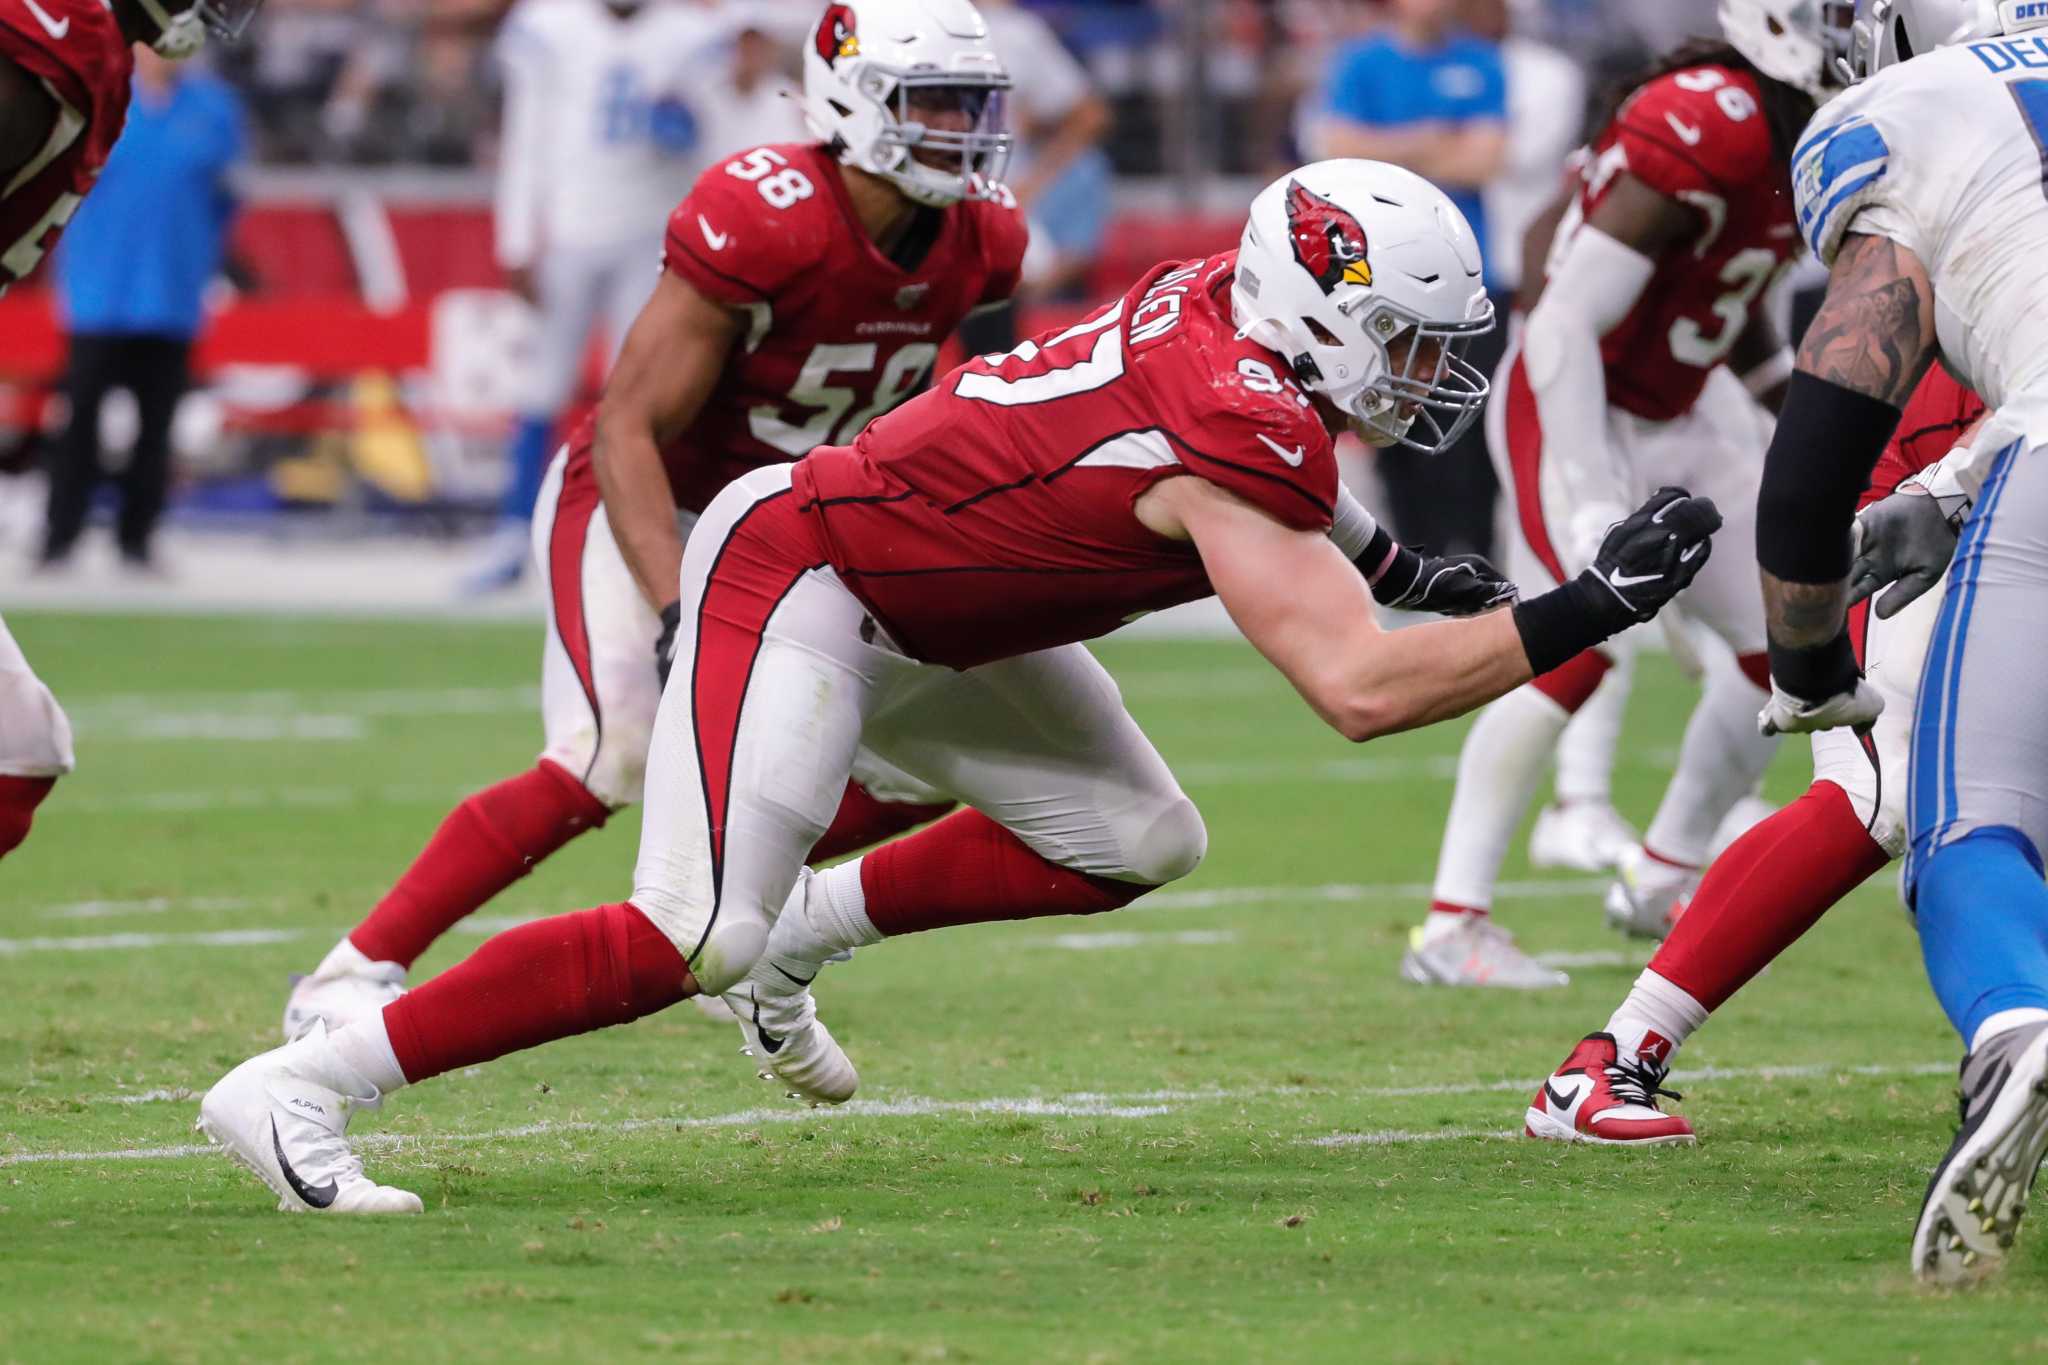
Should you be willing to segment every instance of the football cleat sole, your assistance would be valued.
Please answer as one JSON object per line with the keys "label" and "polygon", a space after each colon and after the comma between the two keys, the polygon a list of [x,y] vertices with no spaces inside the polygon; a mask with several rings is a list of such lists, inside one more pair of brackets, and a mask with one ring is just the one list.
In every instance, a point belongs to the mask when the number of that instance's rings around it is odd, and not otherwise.
{"label": "football cleat sole", "polygon": [[1914,1275],[1925,1284],[1957,1288],[1981,1281],[1999,1270],[2016,1237],[2029,1192],[2048,1147],[2048,1030],[2021,1051],[1984,1120],[1955,1146],[1934,1173],[1914,1235],[1911,1252]]}
{"label": "football cleat sole", "polygon": [[1632,1139],[1610,1138],[1581,1132],[1575,1126],[1533,1106],[1526,1110],[1524,1136],[1538,1140],[1631,1148],[1696,1145],[1697,1139],[1694,1134],[1674,1134]]}

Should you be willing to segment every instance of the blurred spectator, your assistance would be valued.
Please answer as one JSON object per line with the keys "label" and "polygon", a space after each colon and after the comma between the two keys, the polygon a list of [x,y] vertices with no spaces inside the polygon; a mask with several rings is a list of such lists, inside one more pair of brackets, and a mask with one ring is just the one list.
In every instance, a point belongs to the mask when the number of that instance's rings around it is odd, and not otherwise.
{"label": "blurred spectator", "polygon": [[1112,167],[1099,145],[1110,126],[1110,111],[1081,66],[1044,18],[1007,0],[979,0],[995,50],[1015,82],[1008,103],[1010,125],[1018,146],[1009,171],[1010,184],[1030,222],[1034,250],[1044,250],[1045,266],[1030,273],[1033,293],[1064,296],[1083,290],[1102,245],[1112,205]]}
{"label": "blurred spectator", "polygon": [[1523,233],[1559,196],[1566,160],[1583,139],[1588,84],[1577,65],[1562,52],[1534,38],[1529,31],[1542,8],[1535,0],[1467,0],[1465,20],[1474,33],[1500,43],[1507,89],[1507,148],[1504,169],[1484,190],[1486,233],[1482,243],[1488,257],[1489,277],[1502,294],[1518,289],[1525,267],[1541,270],[1541,262],[1523,262]]}
{"label": "blurred spectator", "polygon": [[205,290],[220,267],[235,204],[228,178],[243,154],[245,137],[242,103],[228,85],[194,64],[173,64],[138,45],[133,97],[124,131],[93,191],[78,211],[58,250],[57,289],[69,348],[64,388],[70,408],[67,428],[53,449],[43,562],[55,566],[67,560],[81,534],[102,471],[100,439],[101,403],[110,390],[124,387],[134,395],[140,421],[131,454],[119,480],[122,498],[116,532],[121,556],[132,567],[151,568],[151,539],[163,508],[168,480],[172,417],[189,384],[189,350],[202,322]]}
{"label": "blurred spectator", "polygon": [[[496,212],[496,254],[510,285],[540,311],[540,338],[531,385],[508,452],[509,474],[498,528],[465,589],[485,592],[518,581],[530,560],[528,528],[547,465],[554,425],[574,394],[591,330],[601,323],[611,355],[656,284],[667,217],[715,151],[702,145],[712,106],[733,96],[728,86],[735,59],[731,36],[710,8],[652,0],[519,0],[497,41],[506,88]],[[723,134],[755,143],[779,129],[740,130],[725,117]],[[765,72],[749,71],[748,103],[759,97]]]}
{"label": "blurred spectator", "polygon": [[[1488,237],[1481,191],[1507,168],[1507,85],[1499,43],[1462,26],[1467,0],[1391,0],[1389,24],[1342,47],[1334,59],[1313,136],[1318,157],[1366,157],[1406,166],[1440,186],[1465,214],[1483,245]],[[1443,553],[1489,553],[1497,488],[1479,423],[1453,449],[1430,460],[1398,448],[1380,451],[1376,460],[1392,521],[1401,535]],[[1496,291],[1491,258],[1486,283],[1504,320],[1510,300]],[[1490,339],[1494,353],[1473,355],[1483,369],[1498,359],[1499,330]]]}

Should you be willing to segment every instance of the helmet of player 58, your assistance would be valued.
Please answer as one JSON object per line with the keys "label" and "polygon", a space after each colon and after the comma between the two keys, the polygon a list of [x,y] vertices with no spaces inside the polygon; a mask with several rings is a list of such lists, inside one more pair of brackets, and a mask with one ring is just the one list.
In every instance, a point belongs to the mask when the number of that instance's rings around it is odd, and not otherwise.
{"label": "helmet of player 58", "polygon": [[1377,446],[1403,445],[1432,455],[1450,447],[1479,414],[1488,392],[1487,378],[1464,358],[1471,342],[1494,326],[1494,311],[1483,287],[1480,249],[1466,218],[1443,192],[1410,170],[1367,160],[1332,160],[1308,165],[1273,183],[1255,198],[1240,246],[1232,295],[1234,320],[1245,336],[1285,356],[1298,381],[1336,405],[1363,439]]}
{"label": "helmet of player 58", "polygon": [[1004,93],[1012,84],[992,48],[984,21],[969,0],[853,0],[827,5],[804,50],[804,113],[814,133],[833,146],[843,161],[889,180],[916,203],[937,207],[998,194],[1012,141],[1004,130]]}
{"label": "helmet of player 58", "polygon": [[209,34],[228,42],[240,38],[264,0],[198,0],[182,5],[176,0],[136,0],[137,5],[157,27],[159,36],[149,45],[161,55],[172,60],[181,60],[197,54],[204,46]]}
{"label": "helmet of player 58", "polygon": [[1828,7],[1835,23],[1848,26],[1849,36],[1838,68],[1842,79],[1849,83],[1860,82],[1884,68],[1944,46],[2048,25],[2048,10],[2031,0],[1830,0]]}
{"label": "helmet of player 58", "polygon": [[1838,59],[1842,55],[1845,30],[1834,27],[1833,7],[1822,0],[1719,0],[1719,21],[1725,37],[1760,73],[1822,100],[1840,89],[1843,83],[1838,73]]}

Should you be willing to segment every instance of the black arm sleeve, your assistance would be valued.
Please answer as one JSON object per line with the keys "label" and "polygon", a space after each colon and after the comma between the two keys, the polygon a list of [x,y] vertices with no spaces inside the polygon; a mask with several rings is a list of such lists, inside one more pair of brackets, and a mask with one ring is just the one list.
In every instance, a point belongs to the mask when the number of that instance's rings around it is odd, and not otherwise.
{"label": "black arm sleeve", "polygon": [[1851,565],[1850,530],[1857,503],[1901,416],[1899,408],[1803,371],[1794,372],[1765,464],[1759,495],[1756,536],[1759,565],[1781,580],[1800,583],[1830,583],[1846,578]]}

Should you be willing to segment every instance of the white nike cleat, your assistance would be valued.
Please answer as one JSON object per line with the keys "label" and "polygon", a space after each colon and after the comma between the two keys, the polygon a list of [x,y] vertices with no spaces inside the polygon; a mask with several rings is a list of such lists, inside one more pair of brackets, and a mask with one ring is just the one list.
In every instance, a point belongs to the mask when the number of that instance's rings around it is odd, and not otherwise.
{"label": "white nike cleat", "polygon": [[324,1027],[316,1022],[312,1032],[299,1040],[245,1061],[216,1083],[202,1099],[196,1129],[276,1192],[281,1212],[376,1213],[419,1213],[424,1205],[416,1194],[370,1181],[344,1135],[354,1109],[379,1107],[382,1096],[364,1083],[334,1088],[346,1070],[336,1061]]}
{"label": "white nike cleat", "polygon": [[1924,1282],[1947,1286],[1967,1285],[1998,1271],[2016,1236],[2028,1193],[2048,1148],[2048,1022],[1999,1033],[1964,1059],[1961,1070],[1961,1126],[1950,1150],[1932,1175],[1912,1242],[1911,1255],[1914,1274]]}
{"label": "white nike cleat", "polygon": [[345,937],[310,975],[293,977],[282,1021],[283,1038],[288,1042],[305,1034],[316,1023],[324,1021],[331,1032],[378,1011],[405,992],[406,969],[396,962],[372,962]]}
{"label": "white nike cleat", "polygon": [[1622,855],[1615,868],[1616,878],[1604,895],[1604,915],[1609,926],[1630,937],[1663,940],[1683,913],[1701,875],[1700,870],[1671,864],[1648,854],[1640,845],[1631,845]]}
{"label": "white nike cleat", "polygon": [[1401,978],[1414,984],[1513,989],[1549,989],[1569,985],[1567,974],[1543,965],[1519,948],[1509,932],[1486,916],[1469,916],[1465,924],[1431,941],[1420,926],[1411,931],[1410,946],[1399,967]]}
{"label": "white nike cleat", "polygon": [[815,1107],[845,1103],[858,1089],[858,1071],[821,1020],[816,1019],[816,1007],[807,982],[787,974],[764,957],[746,979],[723,997],[735,1016],[743,1037],[742,1054],[754,1059],[761,1079],[785,1085],[789,1096]]}
{"label": "white nike cleat", "polygon": [[1607,802],[1586,800],[1547,805],[1539,811],[1529,839],[1528,854],[1532,865],[1540,868],[1603,872],[1613,869],[1624,851],[1639,840],[1638,832]]}

